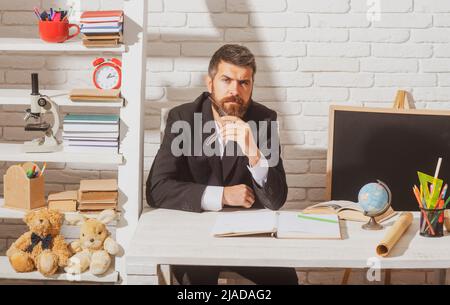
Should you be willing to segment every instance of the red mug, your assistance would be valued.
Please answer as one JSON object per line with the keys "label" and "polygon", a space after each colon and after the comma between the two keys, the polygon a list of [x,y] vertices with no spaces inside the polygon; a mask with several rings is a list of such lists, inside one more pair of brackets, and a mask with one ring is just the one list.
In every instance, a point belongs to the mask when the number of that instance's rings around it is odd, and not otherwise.
{"label": "red mug", "polygon": [[[41,39],[47,42],[60,43],[72,38],[78,35],[80,31],[79,25],[73,24],[69,24],[67,20],[63,21],[44,21],[40,20],[39,23],[39,32]],[[72,26],[76,28],[76,33],[72,35],[69,35],[69,30]]]}

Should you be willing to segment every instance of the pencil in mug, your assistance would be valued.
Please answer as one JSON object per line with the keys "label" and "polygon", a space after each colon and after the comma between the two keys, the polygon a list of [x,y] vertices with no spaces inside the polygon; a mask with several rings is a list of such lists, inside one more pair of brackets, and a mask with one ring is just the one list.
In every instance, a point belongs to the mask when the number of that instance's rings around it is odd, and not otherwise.
{"label": "pencil in mug", "polygon": [[[428,217],[426,213],[422,210],[421,211],[426,221],[422,225],[422,231],[430,230],[433,235],[435,234],[433,228],[432,229],[432,225],[437,219],[436,215],[430,222]],[[414,184],[414,190],[416,197],[416,198],[419,202],[419,199],[417,199],[417,196],[419,192],[418,188]],[[425,199],[423,196],[423,201],[425,201]],[[425,223],[428,226],[426,227],[425,228]],[[438,206],[437,204],[435,208]],[[422,186],[421,187],[422,189]],[[420,207],[420,204],[419,205]]]}
{"label": "pencil in mug", "polygon": [[438,197],[437,202],[431,202],[433,195],[436,190],[436,184],[442,161],[442,158],[440,157],[439,156],[438,160],[432,185],[430,187],[430,192],[429,199],[430,203],[429,206],[430,208],[434,208],[438,203],[439,199]]}
{"label": "pencil in mug", "polygon": [[39,177],[41,177],[43,175],[47,165],[45,161],[44,164],[40,173]]}
{"label": "pencil in mug", "polygon": [[[445,184],[438,199],[437,203],[434,209],[435,210],[445,209],[444,200],[445,195],[448,188],[448,184]],[[442,212],[434,216],[432,221],[431,222],[432,225],[439,217],[439,222],[440,224],[443,220],[443,219],[442,215],[444,214],[443,210]]]}
{"label": "pencil in mug", "polygon": [[[423,188],[421,183],[420,188],[420,197],[418,197],[419,193],[419,191],[416,185],[413,186],[413,192],[415,196],[420,208],[421,208],[426,204],[425,200],[425,196],[421,196],[423,195],[422,192]],[[422,225],[421,231],[423,231],[425,227],[426,222],[425,221]],[[424,210],[420,209],[422,213],[424,212],[422,211]],[[425,214],[422,215],[425,217]]]}
{"label": "pencil in mug", "polygon": [[433,235],[435,234],[430,222],[427,216],[427,215],[423,209],[423,206],[419,197],[419,194],[417,186],[414,185],[413,188],[413,192],[415,196],[425,220],[426,220],[427,223],[431,232]]}

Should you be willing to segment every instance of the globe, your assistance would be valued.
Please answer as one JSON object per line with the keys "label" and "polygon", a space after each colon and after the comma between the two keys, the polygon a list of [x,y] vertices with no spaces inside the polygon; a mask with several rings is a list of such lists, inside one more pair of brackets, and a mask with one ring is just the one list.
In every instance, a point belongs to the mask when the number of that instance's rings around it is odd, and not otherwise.
{"label": "globe", "polygon": [[379,180],[376,182],[367,184],[362,187],[359,192],[358,197],[358,202],[364,211],[366,215],[375,217],[385,212],[390,205],[391,197],[391,193],[387,185]]}

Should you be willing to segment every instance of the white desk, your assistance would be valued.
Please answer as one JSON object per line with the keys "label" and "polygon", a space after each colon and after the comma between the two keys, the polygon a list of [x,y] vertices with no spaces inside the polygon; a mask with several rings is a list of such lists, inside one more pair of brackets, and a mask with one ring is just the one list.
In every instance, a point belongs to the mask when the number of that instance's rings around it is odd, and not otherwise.
{"label": "white desk", "polygon": [[[167,282],[168,270],[165,265],[210,265],[233,266],[261,266],[311,268],[368,268],[368,259],[376,257],[375,248],[386,232],[388,228],[378,231],[366,231],[361,229],[361,223],[341,221],[342,240],[279,239],[267,237],[238,237],[216,238],[211,236],[210,232],[218,212],[194,213],[162,209],[146,211],[141,217],[127,256],[127,274],[130,282],[157,284]],[[450,269],[450,234],[440,238],[426,238],[419,235],[419,214],[414,212],[414,220],[412,224],[393,250],[388,258],[379,257],[381,269]],[[392,225],[396,218],[386,221],[385,225]]]}

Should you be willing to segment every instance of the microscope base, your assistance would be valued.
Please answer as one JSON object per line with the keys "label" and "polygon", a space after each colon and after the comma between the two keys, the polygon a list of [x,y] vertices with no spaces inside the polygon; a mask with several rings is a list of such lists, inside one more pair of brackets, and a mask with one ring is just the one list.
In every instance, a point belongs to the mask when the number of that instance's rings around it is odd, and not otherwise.
{"label": "microscope base", "polygon": [[40,138],[29,141],[24,142],[22,149],[24,152],[29,153],[40,153],[55,152],[60,151],[63,149],[63,145],[59,144],[56,140],[51,138],[45,137],[45,140],[44,138]]}

